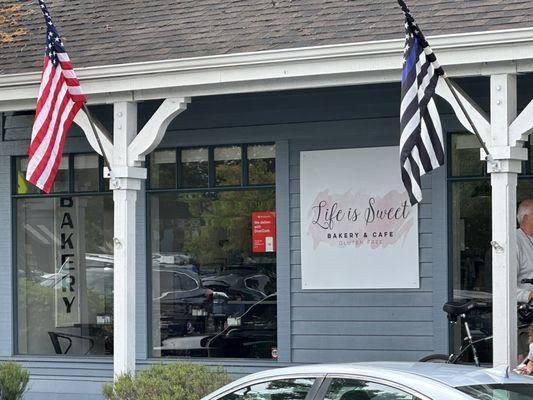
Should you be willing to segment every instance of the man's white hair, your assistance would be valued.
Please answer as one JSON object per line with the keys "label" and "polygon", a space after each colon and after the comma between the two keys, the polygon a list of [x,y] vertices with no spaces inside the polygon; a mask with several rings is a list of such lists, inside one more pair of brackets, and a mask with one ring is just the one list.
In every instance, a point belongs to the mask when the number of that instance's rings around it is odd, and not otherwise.
{"label": "man's white hair", "polygon": [[522,224],[523,220],[526,215],[533,215],[533,199],[526,199],[521,202],[518,208],[517,215],[517,220],[520,225]]}

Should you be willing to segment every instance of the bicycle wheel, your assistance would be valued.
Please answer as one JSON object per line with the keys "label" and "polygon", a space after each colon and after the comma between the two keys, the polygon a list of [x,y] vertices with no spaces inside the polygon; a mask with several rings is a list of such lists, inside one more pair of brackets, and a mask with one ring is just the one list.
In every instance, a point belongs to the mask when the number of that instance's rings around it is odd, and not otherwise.
{"label": "bicycle wheel", "polygon": [[444,354],[430,354],[420,359],[419,362],[441,363],[448,363],[449,360],[449,356]]}

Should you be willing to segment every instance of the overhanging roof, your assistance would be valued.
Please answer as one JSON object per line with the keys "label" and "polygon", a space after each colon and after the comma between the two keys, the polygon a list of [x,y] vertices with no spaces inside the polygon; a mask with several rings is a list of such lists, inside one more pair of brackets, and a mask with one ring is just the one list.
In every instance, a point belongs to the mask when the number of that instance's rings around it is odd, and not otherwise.
{"label": "overhanging roof", "polygon": [[[254,42],[265,44],[266,50],[238,53],[237,49],[251,49],[255,47],[237,46],[237,41],[245,39],[238,35],[228,54],[211,54],[199,49],[192,57],[164,58],[147,61],[154,54],[141,51],[141,43],[131,43],[122,36],[114,38],[115,50],[98,53],[82,62],[90,54],[75,34],[81,27],[87,32],[93,32],[95,27],[72,22],[62,21],[70,35],[65,41],[90,103],[102,103],[120,100],[141,100],[177,96],[191,96],[347,85],[399,81],[403,43],[401,14],[393,1],[322,1],[277,2],[273,9],[265,8],[269,13],[294,12],[300,3],[306,3],[306,11],[327,8],[332,20],[339,22],[339,18],[356,18],[349,12],[356,13],[360,21],[366,21],[364,30],[359,24],[351,24],[352,36],[361,41],[339,44],[334,22],[322,22],[323,26],[333,39],[328,39],[320,32],[309,35],[309,43],[333,42],[325,45],[273,49],[282,43],[266,45],[265,37],[255,37]],[[518,25],[533,25],[528,15],[533,14],[533,2],[513,0],[504,2],[479,1],[459,2],[467,8],[458,14],[457,2],[430,0],[412,1],[411,6],[431,28],[428,32],[467,31],[479,26],[480,14],[485,10],[483,28],[491,28],[483,31],[429,36],[429,40],[449,75],[464,76],[485,75],[496,71],[509,72],[533,72],[533,28],[493,30],[497,26],[508,27],[516,19]],[[42,55],[35,41],[36,32],[28,35],[23,51],[18,50],[24,60],[15,74],[0,74],[0,111],[30,109],[34,107],[40,74],[37,60],[32,65],[32,56],[41,59]],[[498,3],[503,7],[521,11],[520,19],[499,17],[492,21],[492,16],[501,15],[488,3]],[[50,1],[50,8],[76,13],[81,1],[56,1]],[[129,49],[138,56],[123,63],[120,53]],[[165,42],[170,52],[185,44],[178,41]],[[448,14],[462,17],[463,25],[451,24]],[[134,9],[140,1],[117,1],[111,3],[129,4]],[[103,7],[100,0],[93,0],[86,8]],[[213,18],[210,12],[206,12],[191,19]],[[0,53],[0,65],[6,66],[4,47]],[[146,5],[144,17],[148,17],[155,10]],[[290,44],[300,43],[301,35],[294,36]],[[390,39],[365,41],[361,39],[390,37]],[[201,7],[210,1],[202,0],[194,3]],[[134,17],[126,13],[121,17],[124,21]],[[241,9],[248,1],[234,1],[229,4],[241,3]],[[448,21],[450,29],[442,29],[444,21]],[[476,3],[477,14],[469,7]],[[126,29],[118,22],[115,29]],[[170,2],[183,5],[190,2]],[[226,36],[227,46],[232,41]],[[340,12],[345,9],[348,17]],[[487,21],[495,22],[488,27]],[[107,15],[103,8],[102,15]]]}
{"label": "overhanging roof", "polygon": [[[396,39],[403,37],[403,17],[396,0],[139,0],[47,0],[48,7],[62,36],[70,56],[77,68],[83,67],[202,57],[209,56],[322,46]],[[408,3],[426,35],[454,35],[462,33],[533,27],[533,1],[526,0],[409,0]],[[0,74],[7,74],[37,71],[41,68],[45,35],[43,18],[36,0],[0,0],[0,31],[6,35],[0,35]]]}
{"label": "overhanging roof", "polygon": [[[175,96],[193,96],[248,92],[377,83],[399,81],[403,40],[395,40],[238,54],[83,68],[76,69],[91,103],[102,103],[120,100],[142,100]],[[484,75],[500,71],[508,73],[533,71],[533,29],[523,29],[434,37],[430,40],[447,72],[453,76],[469,76]],[[37,93],[40,74],[36,72],[0,76],[0,111],[28,109],[33,108]]]}

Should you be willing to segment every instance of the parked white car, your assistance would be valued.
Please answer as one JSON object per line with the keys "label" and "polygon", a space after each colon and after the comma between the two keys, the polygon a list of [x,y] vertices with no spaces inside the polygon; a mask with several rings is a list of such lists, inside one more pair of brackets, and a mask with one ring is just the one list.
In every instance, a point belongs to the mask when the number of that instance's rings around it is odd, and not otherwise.
{"label": "parked white car", "polygon": [[310,365],[276,369],[260,372],[237,380],[206,396],[201,400],[474,400],[533,400],[533,378],[510,373],[504,368],[485,369],[471,366],[427,363],[406,363],[392,362],[383,363],[329,364]]}

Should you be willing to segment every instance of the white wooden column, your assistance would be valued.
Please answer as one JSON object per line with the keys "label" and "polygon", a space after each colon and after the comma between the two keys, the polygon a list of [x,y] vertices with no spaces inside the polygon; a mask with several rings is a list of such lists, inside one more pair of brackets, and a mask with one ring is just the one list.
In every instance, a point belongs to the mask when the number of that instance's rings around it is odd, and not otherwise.
{"label": "white wooden column", "polygon": [[146,178],[146,168],[132,167],[128,155],[128,147],[137,134],[137,104],[130,102],[123,102],[114,104],[114,142],[112,159],[110,187],[113,191],[114,211],[114,356],[114,376],[135,371],[136,354],[135,349],[135,332],[136,328],[135,309],[136,285],[135,279],[136,255],[136,206],[137,194],[141,187],[141,180]]}
{"label": "white wooden column", "polygon": [[513,158],[515,152],[509,138],[509,126],[516,116],[516,75],[502,74],[491,76],[491,136],[489,145],[489,150],[495,160],[494,164],[488,163],[488,171],[491,175],[492,197],[492,256],[493,266],[492,271],[493,299],[493,366],[506,365],[513,367],[517,365],[517,294],[516,215],[516,195],[517,175],[521,169],[521,161]]}
{"label": "white wooden column", "polygon": [[[110,178],[110,187],[113,191],[114,211],[114,373],[115,378],[123,373],[135,373],[136,354],[135,337],[136,327],[135,314],[136,284],[135,280],[136,254],[136,201],[142,182],[147,176],[146,168],[142,167],[145,156],[159,145],[170,122],[180,113],[186,109],[190,99],[186,98],[170,98],[165,100],[137,135],[137,104],[133,102],[119,102],[114,104],[114,119],[113,142],[102,135],[102,124],[96,123],[96,128],[99,133],[101,143],[110,162],[111,172],[106,176]],[[79,112],[75,121],[84,131],[90,144],[97,153],[102,153],[90,124],[85,114]],[[147,243],[140,243],[142,247]]]}

